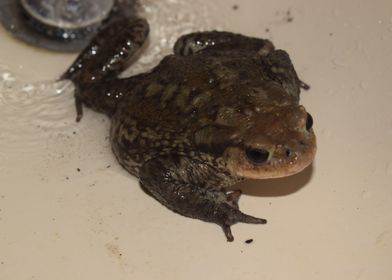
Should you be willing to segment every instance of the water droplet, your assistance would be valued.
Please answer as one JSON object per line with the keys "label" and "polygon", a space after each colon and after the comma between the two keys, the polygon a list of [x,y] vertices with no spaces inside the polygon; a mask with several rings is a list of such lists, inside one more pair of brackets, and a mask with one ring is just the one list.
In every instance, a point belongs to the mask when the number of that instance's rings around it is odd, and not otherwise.
{"label": "water droplet", "polygon": [[1,77],[3,81],[15,81],[15,79],[12,75],[12,74],[8,72],[3,72],[5,73],[2,73]]}
{"label": "water droplet", "polygon": [[33,90],[36,88],[31,84],[27,84],[22,87],[22,91],[24,91],[28,92]]}

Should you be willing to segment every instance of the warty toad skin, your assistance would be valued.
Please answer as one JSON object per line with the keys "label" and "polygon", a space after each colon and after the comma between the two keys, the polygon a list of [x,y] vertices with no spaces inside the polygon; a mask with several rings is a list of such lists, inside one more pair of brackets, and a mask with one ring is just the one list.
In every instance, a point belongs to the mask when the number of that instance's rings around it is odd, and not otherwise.
{"label": "warty toad skin", "polygon": [[298,78],[287,52],[275,49],[270,41],[231,33],[214,31],[193,33],[180,37],[174,47],[174,54],[166,56],[158,65],[149,72],[122,79],[117,77],[141,47],[148,36],[148,23],[142,18],[120,20],[103,28],[63,75],[61,79],[71,79],[76,86],[75,97],[78,122],[81,118],[84,105],[109,116],[111,120],[110,137],[113,151],[121,165],[133,175],[139,178],[140,184],[148,193],[168,208],[182,215],[218,224],[222,227],[228,241],[234,240],[230,227],[236,223],[265,224],[266,220],[247,215],[239,211],[238,200],[242,191],[227,191],[228,187],[245,178],[271,178],[284,177],[301,171],[313,161],[316,150],[316,141],[312,127],[313,121],[311,116],[299,102],[300,89],[308,87]]}

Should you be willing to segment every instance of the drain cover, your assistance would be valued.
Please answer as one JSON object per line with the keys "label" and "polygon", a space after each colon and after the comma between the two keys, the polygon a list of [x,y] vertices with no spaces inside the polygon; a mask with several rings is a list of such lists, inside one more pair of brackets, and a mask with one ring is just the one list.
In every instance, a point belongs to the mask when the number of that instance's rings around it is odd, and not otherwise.
{"label": "drain cover", "polygon": [[103,21],[109,22],[121,16],[130,17],[134,15],[135,0],[27,0],[0,0],[0,20],[5,28],[20,39],[32,45],[56,51],[69,52],[76,52],[82,50],[96,33],[101,25]]}

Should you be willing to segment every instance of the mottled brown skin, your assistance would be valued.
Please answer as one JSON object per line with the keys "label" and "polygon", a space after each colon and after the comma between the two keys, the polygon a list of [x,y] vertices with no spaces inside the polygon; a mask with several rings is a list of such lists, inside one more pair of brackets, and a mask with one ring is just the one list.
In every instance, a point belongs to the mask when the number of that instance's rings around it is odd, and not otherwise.
{"label": "mottled brown skin", "polygon": [[108,115],[112,120],[111,133],[112,148],[121,165],[128,171],[139,178],[141,186],[156,199],[172,210],[186,216],[216,223],[224,229],[228,242],[234,239],[229,227],[237,222],[263,224],[267,221],[247,215],[239,211],[238,202],[241,191],[227,192],[226,188],[245,178],[271,178],[287,176],[301,171],[312,162],[316,149],[311,117],[299,103],[300,88],[307,86],[299,80],[287,52],[276,50],[270,41],[231,33],[214,31],[189,34],[181,37],[174,46],[174,54],[166,57],[150,72],[123,79],[117,77],[144,42],[148,33],[148,24],[142,19],[124,19],[103,29],[88,47],[61,78],[73,80],[76,86],[75,98],[78,115],[77,120],[81,118],[83,104]]}

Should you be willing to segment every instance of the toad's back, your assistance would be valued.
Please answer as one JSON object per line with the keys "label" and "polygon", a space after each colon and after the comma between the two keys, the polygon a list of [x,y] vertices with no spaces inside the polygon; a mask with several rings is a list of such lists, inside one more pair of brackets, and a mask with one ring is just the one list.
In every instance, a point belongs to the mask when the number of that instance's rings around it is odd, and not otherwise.
{"label": "toad's back", "polygon": [[[207,49],[191,56],[168,56],[150,73],[118,81],[117,89],[126,94],[114,113],[112,133],[111,137],[115,152],[125,166],[134,173],[141,164],[155,155],[161,153],[166,153],[174,148],[181,154],[195,150],[192,135],[202,127],[215,124],[219,113],[228,108],[234,112],[244,112],[251,113],[264,107],[287,104],[294,104],[298,103],[299,93],[297,80],[288,81],[294,89],[290,92],[283,90],[282,85],[271,79],[270,75],[271,61],[265,61],[256,51],[250,50],[246,52],[235,49]],[[283,54],[278,58],[285,59]]]}
{"label": "toad's back", "polygon": [[[242,111],[246,109],[252,110],[257,107],[269,105],[297,104],[299,99],[299,88],[296,76],[292,75],[292,79],[280,82],[274,80],[271,63],[254,51],[246,52],[235,50],[217,50],[207,49],[199,53],[189,56],[179,56],[173,55],[165,57],[161,63],[149,73],[123,80],[118,81],[117,90],[127,93],[123,102],[119,103],[115,114],[116,118],[134,118],[153,122],[157,121],[161,124],[166,121],[173,124],[179,130],[193,121],[203,121],[207,118],[215,118],[218,108],[227,107],[235,108]],[[286,58],[282,52],[281,60]],[[290,90],[285,91],[284,86]],[[287,71],[291,69],[283,69]]]}

